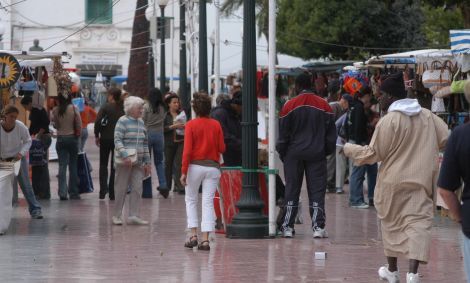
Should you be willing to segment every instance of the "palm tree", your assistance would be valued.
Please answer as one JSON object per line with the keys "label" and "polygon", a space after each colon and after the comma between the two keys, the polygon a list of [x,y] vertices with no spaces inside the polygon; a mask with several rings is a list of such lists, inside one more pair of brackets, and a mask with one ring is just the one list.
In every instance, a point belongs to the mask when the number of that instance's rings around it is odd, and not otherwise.
{"label": "palm tree", "polygon": [[[264,35],[269,42],[269,0],[255,0],[256,9],[258,10],[257,16],[258,32],[258,36]],[[235,13],[239,8],[243,6],[244,0],[225,0],[220,9],[222,13],[225,17],[229,17]]]}
{"label": "palm tree", "polygon": [[149,67],[148,60],[149,62],[148,51],[149,50],[144,47],[149,46],[149,23],[145,17],[145,8],[148,4],[148,0],[137,0],[137,4],[134,19],[132,34],[129,68],[128,71],[128,80],[127,87],[129,92],[134,95],[142,97],[146,96],[149,90],[149,78]]}

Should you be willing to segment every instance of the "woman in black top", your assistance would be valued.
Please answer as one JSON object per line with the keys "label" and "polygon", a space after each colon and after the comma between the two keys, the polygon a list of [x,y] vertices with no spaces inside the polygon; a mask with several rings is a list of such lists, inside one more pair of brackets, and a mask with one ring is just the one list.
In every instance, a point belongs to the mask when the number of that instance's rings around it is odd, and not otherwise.
{"label": "woman in black top", "polygon": [[180,181],[181,174],[182,156],[184,141],[184,130],[186,119],[186,117],[180,108],[180,100],[178,95],[174,93],[170,93],[164,98],[168,108],[168,112],[166,113],[164,121],[165,155],[165,172],[168,188],[171,188],[172,182],[172,175],[175,183],[174,192],[181,194],[185,193],[184,187]]}
{"label": "woman in black top", "polygon": [[[96,119],[94,128],[95,140],[96,145],[99,147],[100,160],[99,177],[100,187],[99,198],[104,199],[109,192],[109,200],[115,200],[114,187],[114,183],[115,173],[113,152],[114,150],[114,129],[119,118],[124,115],[123,104],[121,98],[121,90],[117,88],[110,88],[108,91],[108,101],[99,111]],[[111,172],[108,180],[108,169],[110,156],[111,158]]]}

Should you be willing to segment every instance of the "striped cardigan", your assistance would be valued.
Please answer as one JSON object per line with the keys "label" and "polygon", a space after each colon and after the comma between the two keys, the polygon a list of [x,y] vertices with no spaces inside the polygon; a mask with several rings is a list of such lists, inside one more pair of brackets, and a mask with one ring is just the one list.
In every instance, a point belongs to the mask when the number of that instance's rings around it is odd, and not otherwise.
{"label": "striped cardigan", "polygon": [[144,123],[142,119],[135,119],[126,115],[119,118],[116,125],[114,134],[115,154],[116,154],[125,159],[127,156],[126,148],[136,148],[138,157],[138,164],[143,165],[150,164],[150,157],[148,145],[148,140],[147,131],[145,127]]}

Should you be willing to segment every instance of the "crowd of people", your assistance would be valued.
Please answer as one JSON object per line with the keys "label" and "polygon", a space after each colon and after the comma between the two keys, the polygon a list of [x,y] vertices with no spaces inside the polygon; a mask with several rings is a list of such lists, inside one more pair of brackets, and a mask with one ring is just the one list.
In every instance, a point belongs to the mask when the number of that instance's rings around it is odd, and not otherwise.
{"label": "crowd of people", "polygon": [[[440,192],[457,219],[463,223],[465,259],[468,272],[470,221],[453,193],[470,175],[466,152],[467,125],[456,128],[447,144],[449,130],[443,120],[419,104],[417,100],[407,98],[402,72],[397,72],[382,79],[379,88],[364,86],[353,92],[345,90],[339,80],[333,80],[319,91],[318,83],[307,73],[297,75],[295,82],[294,96],[279,108],[279,137],[276,141],[276,149],[284,165],[285,183],[277,175],[276,182],[277,197],[280,208],[277,223],[280,234],[285,238],[293,238],[301,203],[300,196],[303,179],[306,179],[311,226],[313,238],[327,238],[325,197],[327,193],[345,194],[345,183],[349,182],[349,206],[354,209],[368,209],[374,206],[380,220],[385,255],[388,264],[378,270],[379,277],[390,282],[399,282],[397,257],[402,255],[410,259],[406,282],[419,282],[418,266],[429,259],[433,213],[433,181],[439,169],[424,164],[435,164],[440,150],[446,151],[439,181]],[[20,103],[30,112],[30,129],[17,119],[19,110],[11,104],[3,108],[0,133],[0,158],[4,161],[21,161],[21,169],[17,179],[29,206],[32,219],[43,219],[40,204],[37,199],[51,199],[47,158],[47,150],[51,143],[50,121],[55,129],[56,147],[59,161],[58,194],[61,201],[80,199],[78,184],[77,159],[79,152],[83,152],[88,133],[87,124],[94,123],[95,144],[99,147],[99,199],[114,200],[113,225],[123,225],[123,208],[126,197],[130,198],[127,224],[148,225],[148,221],[140,217],[140,205],[144,180],[151,176],[153,163],[159,180],[156,190],[166,199],[171,189],[176,193],[185,195],[187,224],[190,235],[184,247],[210,251],[209,233],[215,230],[214,198],[221,175],[221,166],[241,166],[242,146],[241,134],[242,96],[241,90],[235,90],[229,95],[218,95],[217,107],[212,108],[212,97],[203,91],[193,94],[192,107],[196,116],[189,120],[190,114],[181,109],[180,97],[174,92],[163,93],[157,88],[151,89],[145,99],[124,93],[118,88],[109,88],[106,102],[97,113],[87,104],[81,112],[72,102],[72,96],[59,94],[56,105],[49,115],[42,105],[35,105],[30,97],[24,97]],[[32,163],[33,185],[29,180],[27,153],[35,142],[42,144],[44,162]],[[197,209],[200,192],[202,195],[202,212],[200,226]],[[364,182],[367,178],[367,197],[364,196]],[[463,195],[469,195],[466,186]]]}

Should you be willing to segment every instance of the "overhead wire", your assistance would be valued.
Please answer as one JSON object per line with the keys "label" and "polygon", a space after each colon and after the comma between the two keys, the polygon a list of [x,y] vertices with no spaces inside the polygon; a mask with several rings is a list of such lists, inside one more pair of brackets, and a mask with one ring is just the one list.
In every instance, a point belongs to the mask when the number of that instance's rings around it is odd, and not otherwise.
{"label": "overhead wire", "polygon": [[115,5],[121,1],[122,0],[116,0],[113,4],[97,16],[95,18],[91,19],[89,23],[88,23],[84,26],[76,31],[67,36],[61,40],[55,43],[44,49],[44,51],[45,51],[58,44],[61,42],[62,42],[74,35],[83,30],[92,24],[97,20],[104,14],[114,7]]}

